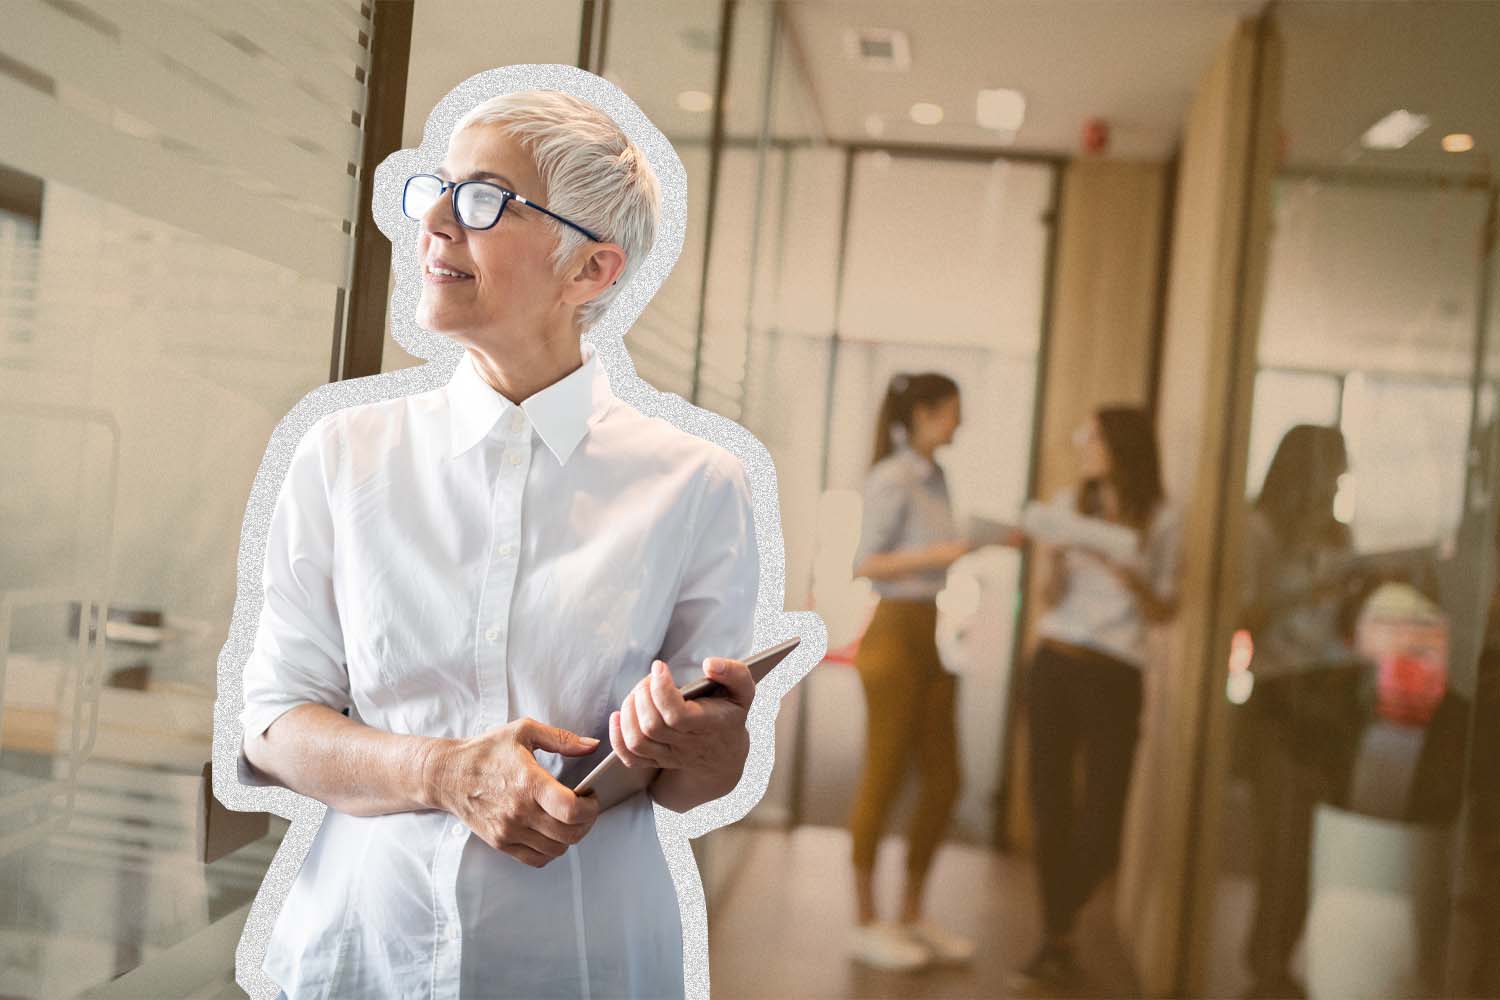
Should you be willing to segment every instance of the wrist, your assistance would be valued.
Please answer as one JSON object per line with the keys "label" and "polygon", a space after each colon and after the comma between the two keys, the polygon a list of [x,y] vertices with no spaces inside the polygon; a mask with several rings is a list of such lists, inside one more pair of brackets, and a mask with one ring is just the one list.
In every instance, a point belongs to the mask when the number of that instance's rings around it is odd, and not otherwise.
{"label": "wrist", "polygon": [[449,798],[447,794],[452,756],[459,741],[443,738],[430,738],[423,741],[417,752],[417,800],[424,808],[446,811]]}

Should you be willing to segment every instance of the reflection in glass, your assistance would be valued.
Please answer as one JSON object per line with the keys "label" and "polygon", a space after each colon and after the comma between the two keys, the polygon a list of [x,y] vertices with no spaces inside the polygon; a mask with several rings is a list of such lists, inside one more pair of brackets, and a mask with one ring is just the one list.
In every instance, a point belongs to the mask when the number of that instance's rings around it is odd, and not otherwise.
{"label": "reflection in glass", "polygon": [[[1493,305],[1495,176],[1493,159],[1443,147],[1442,135],[1497,120],[1494,98],[1475,91],[1470,78],[1500,36],[1500,10],[1491,5],[1308,4],[1273,6],[1280,133],[1246,472],[1249,501],[1240,527],[1243,593],[1221,619],[1236,632],[1227,669],[1231,742],[1208,956],[1209,992],[1259,996],[1496,995],[1500,826],[1494,802],[1496,704],[1490,696],[1496,546]],[[1394,107],[1420,113],[1433,127],[1390,149],[1372,147],[1360,137]],[[1442,50],[1442,71],[1427,57]]]}

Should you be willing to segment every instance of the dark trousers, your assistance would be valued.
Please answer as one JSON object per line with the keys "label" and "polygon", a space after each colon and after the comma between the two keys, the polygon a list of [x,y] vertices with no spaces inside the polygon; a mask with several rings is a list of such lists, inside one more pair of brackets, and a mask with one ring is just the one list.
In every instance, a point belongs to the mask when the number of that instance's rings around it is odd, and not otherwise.
{"label": "dark trousers", "polygon": [[[1068,935],[1078,913],[1099,885],[1114,871],[1118,860],[1125,808],[1138,737],[1143,685],[1139,668],[1102,654],[1043,641],[1035,654],[1028,679],[1031,789],[1037,838],[1036,848],[1045,928],[1049,937]],[[1081,755],[1083,788],[1077,787]]]}
{"label": "dark trousers", "polygon": [[1288,976],[1291,957],[1303,932],[1308,908],[1314,815],[1319,802],[1344,805],[1363,721],[1360,699],[1361,670],[1357,667],[1340,667],[1258,679],[1244,715],[1248,739],[1257,866],[1256,908],[1246,954],[1247,964],[1258,980],[1274,983]]}

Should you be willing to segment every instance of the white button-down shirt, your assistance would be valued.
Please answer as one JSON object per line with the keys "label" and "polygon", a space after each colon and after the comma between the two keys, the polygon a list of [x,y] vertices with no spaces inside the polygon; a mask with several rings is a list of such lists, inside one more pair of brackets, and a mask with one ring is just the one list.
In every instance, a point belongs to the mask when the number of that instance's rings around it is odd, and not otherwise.
{"label": "white button-down shirt", "polygon": [[[576,761],[539,752],[541,764],[560,778],[579,777],[608,751],[607,719],[657,657],[666,660],[680,683],[700,676],[705,657],[748,655],[759,576],[751,496],[740,462],[727,450],[637,411],[613,395],[588,345],[582,367],[516,406],[489,388],[466,356],[444,389],[336,412],[316,423],[296,448],[268,533],[262,613],[254,651],[245,671],[244,731],[257,734],[298,703],[322,703],[382,731],[467,738],[525,716],[604,741],[594,757]],[[360,818],[329,809],[275,926],[264,968],[294,1000],[310,997],[677,996],[683,992],[680,912],[647,795],[640,795],[602,814],[585,840],[539,871],[491,848],[449,814],[433,811]],[[241,780],[256,780],[241,759]]]}

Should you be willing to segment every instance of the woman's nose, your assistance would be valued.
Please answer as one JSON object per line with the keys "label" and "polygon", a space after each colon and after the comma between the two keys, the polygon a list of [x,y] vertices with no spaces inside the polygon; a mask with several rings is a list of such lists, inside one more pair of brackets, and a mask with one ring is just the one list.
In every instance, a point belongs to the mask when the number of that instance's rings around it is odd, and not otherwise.
{"label": "woman's nose", "polygon": [[443,235],[451,239],[458,226],[457,220],[453,217],[451,199],[446,191],[438,197],[422,216],[420,229],[432,235]]}

